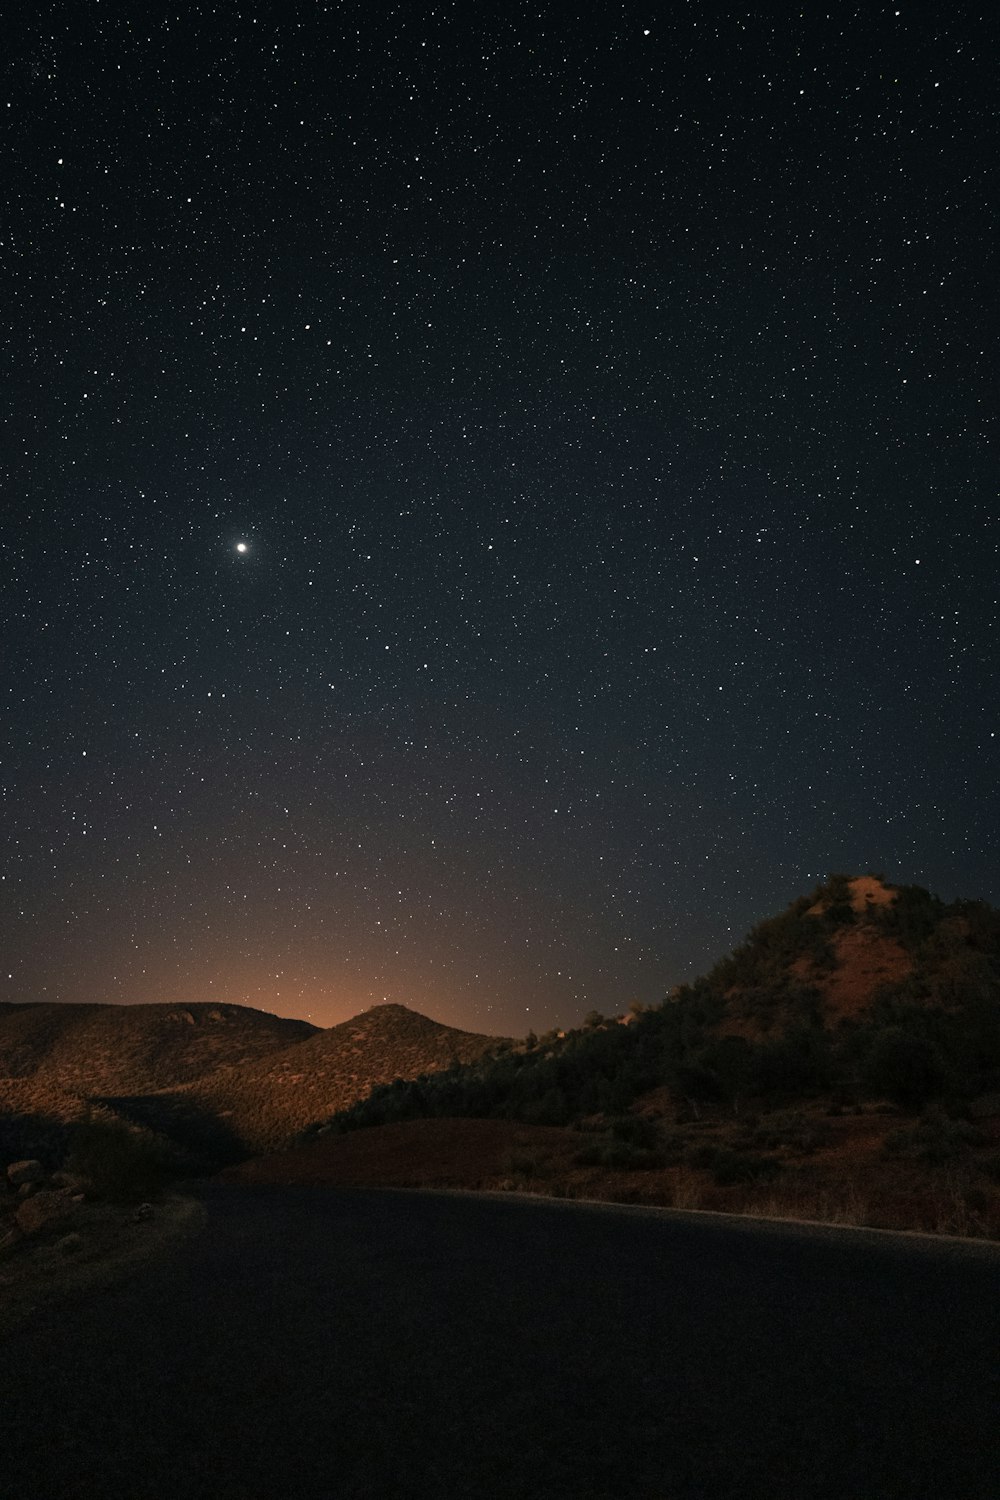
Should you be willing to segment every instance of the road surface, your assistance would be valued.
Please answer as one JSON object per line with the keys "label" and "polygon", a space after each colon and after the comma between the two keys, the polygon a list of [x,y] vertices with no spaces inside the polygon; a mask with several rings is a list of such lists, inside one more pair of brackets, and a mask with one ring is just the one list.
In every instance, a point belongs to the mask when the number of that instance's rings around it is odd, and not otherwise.
{"label": "road surface", "polygon": [[210,1220],[200,1235],[129,1281],[44,1315],[0,1344],[0,1495],[3,1500],[443,1500],[736,1500],[996,1500],[1000,1493],[1000,1248],[502,1197],[211,1185],[203,1189]]}

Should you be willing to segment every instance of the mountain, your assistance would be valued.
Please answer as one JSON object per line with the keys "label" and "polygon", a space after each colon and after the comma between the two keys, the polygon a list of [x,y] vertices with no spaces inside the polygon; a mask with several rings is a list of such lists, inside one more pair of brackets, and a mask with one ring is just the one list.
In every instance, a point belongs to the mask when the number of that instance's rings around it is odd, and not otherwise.
{"label": "mountain", "polygon": [[358,1101],[379,1085],[438,1072],[458,1064],[474,1062],[495,1049],[501,1039],[448,1027],[397,1004],[380,1005],[330,1029],[316,1031],[308,1038],[244,1064],[223,1066],[173,1090],[159,1091],[140,1100],[115,1100],[115,1106],[143,1123],[191,1144],[210,1133],[218,1156],[238,1157],[281,1148],[305,1131]]}
{"label": "mountain", "polygon": [[350,1105],[376,1085],[472,1061],[497,1045],[498,1039],[449,1028],[399,1005],[380,1006],[328,1030],[235,1005],[7,1005],[0,1006],[0,1154],[35,1148],[57,1155],[68,1125],[95,1108],[104,1118],[121,1117],[184,1151],[190,1162],[232,1160],[287,1144],[302,1131]]}
{"label": "mountain", "polygon": [[306,1021],[287,1019],[239,1005],[157,1004],[126,1006],[103,1004],[0,1004],[0,1078],[36,1079],[66,1092],[88,1094],[143,1091],[182,1084],[222,1065],[243,1065],[313,1034],[318,1029]]}
{"label": "mountain", "polygon": [[286,1019],[246,1007],[212,1004],[123,1006],[103,1004],[0,1003],[0,1158],[34,1149],[55,1157],[64,1148],[67,1125],[82,1118],[95,1100],[105,1117],[115,1112],[99,1102],[106,1097],[149,1093],[183,1084],[222,1065],[244,1066],[313,1034],[318,1029],[303,1021]]}
{"label": "mountain", "polygon": [[792,904],[785,913],[761,923],[731,958],[723,960],[702,983],[720,986],[725,1003],[724,1032],[760,1038],[781,1024],[788,1026],[804,1008],[829,1026],[846,1017],[863,1014],[885,990],[912,976],[920,958],[902,939],[897,907],[901,892],[874,875],[840,880]]}

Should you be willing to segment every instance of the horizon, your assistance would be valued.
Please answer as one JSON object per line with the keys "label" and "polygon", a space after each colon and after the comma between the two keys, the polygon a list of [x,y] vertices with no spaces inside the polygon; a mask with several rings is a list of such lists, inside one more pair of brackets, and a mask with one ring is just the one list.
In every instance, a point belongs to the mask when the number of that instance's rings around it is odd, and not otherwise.
{"label": "horizon", "polygon": [[[531,1033],[544,1034],[553,1030],[576,1030],[584,1026],[586,1011],[543,1027],[530,1021],[519,1031],[506,1032],[485,1026],[465,1025],[434,1014],[432,1010],[398,998],[371,1000],[354,1010],[327,1021],[317,1021],[311,1014],[230,997],[193,998],[189,993],[166,998],[134,1000],[128,999],[53,999],[45,997],[20,1001],[4,996],[5,1003],[22,1004],[112,1005],[126,1008],[143,1005],[184,1006],[236,1006],[286,1019],[306,1021],[321,1030],[333,1029],[376,1009],[403,1009],[439,1024],[476,1034],[520,1039]],[[787,909],[798,899],[811,895],[812,891],[803,890],[783,907],[756,918],[744,934],[725,951],[717,953],[704,967],[675,983],[684,984],[704,975],[718,962],[743,944],[753,927]],[[667,1000],[676,985],[672,983],[663,993],[647,998],[634,996],[603,1011],[597,1006],[588,1007],[589,1011],[597,1010],[609,1020],[624,1016],[635,1001],[645,1006],[654,1006]],[[850,876],[851,881],[873,877],[879,880],[890,890],[919,884],[919,882],[886,880],[883,875],[868,870],[865,874]],[[949,904],[955,901],[983,899],[965,894],[948,898],[935,891],[930,891],[931,895]]]}

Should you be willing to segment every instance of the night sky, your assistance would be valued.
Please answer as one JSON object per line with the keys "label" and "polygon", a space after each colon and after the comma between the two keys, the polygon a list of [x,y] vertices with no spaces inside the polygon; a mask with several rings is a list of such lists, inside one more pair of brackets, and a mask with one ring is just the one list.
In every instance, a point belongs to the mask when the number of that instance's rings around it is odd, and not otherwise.
{"label": "night sky", "polygon": [[470,1029],[524,1034],[660,998],[830,871],[876,871],[941,893],[1000,900],[997,422],[997,33],[965,6],[839,5],[769,16],[704,0],[656,7],[451,4],[138,7],[89,1],[24,7],[4,22],[1,291],[3,999],[234,1001],[330,1025],[385,999]]}

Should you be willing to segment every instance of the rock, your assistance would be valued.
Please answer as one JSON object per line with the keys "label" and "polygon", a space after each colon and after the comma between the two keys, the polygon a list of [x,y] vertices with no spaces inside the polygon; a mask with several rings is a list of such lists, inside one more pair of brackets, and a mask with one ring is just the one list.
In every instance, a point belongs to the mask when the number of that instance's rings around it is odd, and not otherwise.
{"label": "rock", "polygon": [[83,1237],[77,1232],[73,1231],[63,1236],[55,1242],[55,1248],[63,1254],[68,1255],[78,1252],[83,1247]]}
{"label": "rock", "polygon": [[23,1233],[30,1235],[45,1229],[55,1228],[69,1220],[75,1211],[70,1199],[60,1192],[43,1190],[18,1205],[15,1215],[16,1222]]}
{"label": "rock", "polygon": [[134,1222],[143,1222],[153,1218],[155,1212],[152,1203],[144,1202],[137,1206],[133,1213],[132,1217]]}
{"label": "rock", "polygon": [[88,1179],[80,1175],[62,1170],[52,1173],[50,1180],[52,1185],[67,1193],[85,1195],[92,1188]]}
{"label": "rock", "polygon": [[39,1184],[35,1182],[23,1182],[17,1189],[17,1198],[22,1201],[35,1195],[39,1190]]}
{"label": "rock", "polygon": [[25,1183],[39,1183],[44,1181],[46,1173],[41,1162],[34,1159],[26,1159],[9,1164],[7,1168],[7,1177],[9,1184],[13,1187],[18,1187]]}

